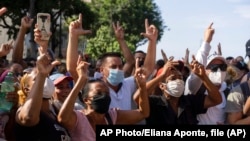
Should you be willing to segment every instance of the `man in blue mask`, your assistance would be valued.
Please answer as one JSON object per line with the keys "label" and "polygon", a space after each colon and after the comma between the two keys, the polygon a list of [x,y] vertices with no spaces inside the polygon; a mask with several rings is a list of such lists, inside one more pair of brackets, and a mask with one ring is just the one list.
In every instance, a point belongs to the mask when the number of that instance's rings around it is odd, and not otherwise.
{"label": "man in blue mask", "polygon": [[101,58],[101,64],[100,71],[102,75],[102,80],[108,85],[111,99],[110,108],[119,108],[125,110],[129,110],[133,107],[131,107],[132,103],[131,98],[132,94],[135,92],[136,88],[136,84],[133,76],[125,78],[124,77],[123,65],[121,57],[121,54],[116,52],[108,52],[110,53],[105,53]]}

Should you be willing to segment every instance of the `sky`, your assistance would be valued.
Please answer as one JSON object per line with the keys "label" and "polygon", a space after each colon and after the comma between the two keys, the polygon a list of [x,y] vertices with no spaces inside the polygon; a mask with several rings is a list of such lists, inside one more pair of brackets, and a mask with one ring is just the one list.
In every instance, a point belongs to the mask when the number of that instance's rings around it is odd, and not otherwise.
{"label": "sky", "polygon": [[[163,58],[159,50],[163,49],[167,56],[174,56],[176,60],[182,59],[185,55],[185,51],[188,47],[190,54],[189,58],[191,61],[191,55],[195,55],[201,44],[203,40],[205,29],[213,22],[213,27],[215,31],[213,38],[210,44],[212,48],[211,47],[210,53],[217,51],[217,46],[220,42],[221,46],[222,54],[225,57],[231,56],[234,57],[241,56],[245,57],[245,46],[246,42],[250,39],[250,0],[155,0],[155,2],[158,6],[161,13],[164,23],[168,28],[164,29],[164,34],[161,39],[157,44],[157,55],[156,60]],[[144,45],[139,47],[138,46],[137,50],[142,50],[146,52],[148,43]],[[246,61],[248,60],[246,57]]]}

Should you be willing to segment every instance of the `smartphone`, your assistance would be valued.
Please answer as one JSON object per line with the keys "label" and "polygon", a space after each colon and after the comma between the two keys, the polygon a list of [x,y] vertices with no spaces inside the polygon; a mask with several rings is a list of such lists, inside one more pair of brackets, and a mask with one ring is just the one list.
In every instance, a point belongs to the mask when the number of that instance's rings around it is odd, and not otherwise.
{"label": "smartphone", "polygon": [[51,19],[51,17],[49,13],[38,13],[37,16],[37,22],[38,28],[41,32],[42,34],[42,38],[40,39],[45,40],[49,40],[50,36],[49,32],[50,34]]}

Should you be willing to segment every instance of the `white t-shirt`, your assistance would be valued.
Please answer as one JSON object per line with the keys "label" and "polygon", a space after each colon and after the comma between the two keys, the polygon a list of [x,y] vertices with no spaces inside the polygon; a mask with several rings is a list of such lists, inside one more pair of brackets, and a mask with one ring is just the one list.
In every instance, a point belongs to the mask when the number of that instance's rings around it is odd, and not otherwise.
{"label": "white t-shirt", "polygon": [[226,103],[227,102],[226,99],[225,95],[223,91],[226,89],[226,85],[225,82],[223,82],[220,89],[220,93],[222,98],[222,102],[219,104],[215,106],[208,108],[206,113],[197,115],[197,118],[199,122],[198,124],[203,125],[212,125],[223,124],[225,123],[226,115],[225,111]]}
{"label": "white t-shirt", "polygon": [[118,108],[122,110],[131,110],[132,108],[133,101],[132,97],[136,90],[136,85],[135,80],[133,76],[131,76],[126,78],[125,78],[122,83],[122,85],[118,92],[116,93],[113,89],[109,88],[111,98],[110,109],[113,108]]}

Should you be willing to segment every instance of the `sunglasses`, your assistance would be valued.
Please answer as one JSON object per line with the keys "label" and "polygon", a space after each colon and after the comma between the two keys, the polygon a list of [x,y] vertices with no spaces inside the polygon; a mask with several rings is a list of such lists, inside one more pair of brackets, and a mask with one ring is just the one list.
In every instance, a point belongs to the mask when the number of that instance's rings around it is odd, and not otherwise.
{"label": "sunglasses", "polygon": [[212,72],[216,72],[219,68],[221,71],[226,71],[227,67],[227,64],[212,64],[207,67],[207,68],[211,70]]}

